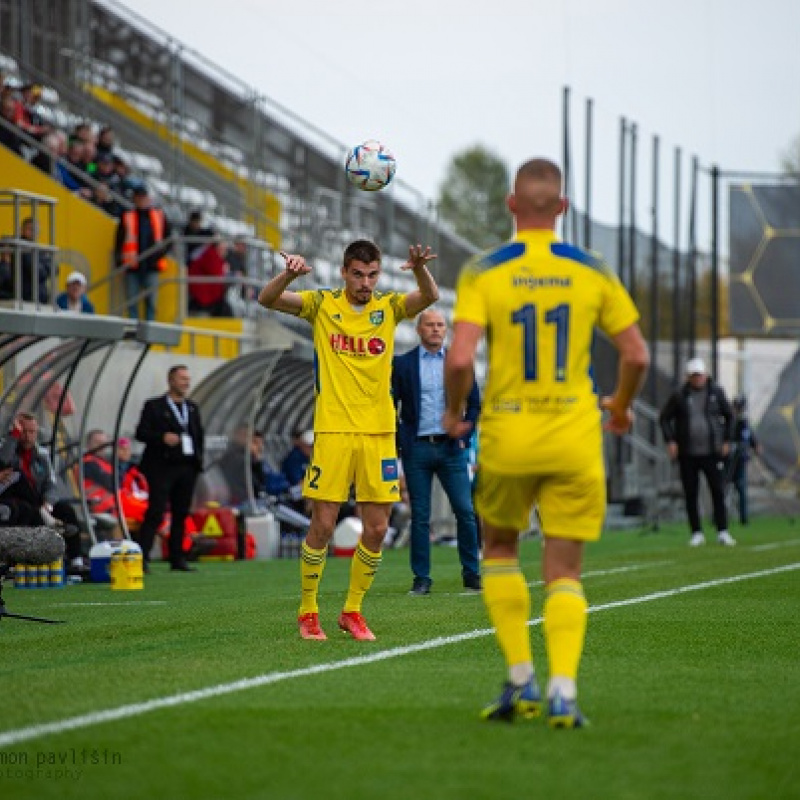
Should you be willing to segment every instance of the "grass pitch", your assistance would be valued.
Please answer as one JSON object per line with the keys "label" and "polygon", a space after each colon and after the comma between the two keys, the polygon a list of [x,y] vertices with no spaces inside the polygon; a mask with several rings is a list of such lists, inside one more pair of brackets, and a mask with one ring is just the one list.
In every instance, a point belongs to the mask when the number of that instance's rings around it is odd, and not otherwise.
{"label": "grass pitch", "polygon": [[[5,619],[1,626],[0,793],[8,798],[204,798],[492,800],[527,797],[624,799],[697,798],[800,798],[800,528],[782,519],[765,519],[733,531],[739,546],[688,549],[684,526],[666,527],[656,534],[608,533],[587,551],[584,585],[591,609],[580,683],[581,707],[593,724],[582,731],[550,731],[541,720],[504,725],[481,722],[477,712],[498,693],[505,672],[480,596],[462,594],[455,550],[434,548],[434,589],[430,597],[409,597],[408,551],[389,551],[363,610],[379,641],[362,644],[338,633],[336,622],[346,588],[349,560],[329,558],[321,590],[321,618],[328,642],[301,642],[295,629],[299,569],[296,561],[203,564],[197,574],[174,574],[156,563],[143,592],[112,592],[106,584],[4,592],[9,611],[67,619],[66,626],[46,626]],[[538,541],[523,543],[524,569],[532,585],[534,618],[542,612]],[[530,629],[540,681],[546,678],[541,626],[535,620]]]}

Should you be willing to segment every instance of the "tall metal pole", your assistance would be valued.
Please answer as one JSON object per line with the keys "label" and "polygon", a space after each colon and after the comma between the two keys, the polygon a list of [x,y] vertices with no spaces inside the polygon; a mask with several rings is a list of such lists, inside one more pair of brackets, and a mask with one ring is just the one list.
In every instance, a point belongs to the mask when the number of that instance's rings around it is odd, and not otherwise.
{"label": "tall metal pole", "polygon": [[625,238],[625,207],[626,173],[625,167],[627,128],[627,121],[625,117],[620,118],[619,169],[619,208],[617,265],[620,278],[625,284],[626,269]]}
{"label": "tall metal pole", "polygon": [[[571,180],[570,135],[570,87],[564,86],[563,93],[562,113],[563,119],[563,157],[562,161],[563,167],[564,193],[567,197],[571,197]],[[576,234],[575,227],[575,212],[568,205],[563,224],[563,235],[566,240],[575,243]],[[570,233],[570,224],[572,228]]]}
{"label": "tall metal pole", "polygon": [[654,134],[652,145],[652,194],[651,217],[650,262],[650,346],[654,367],[649,372],[649,400],[654,407],[658,407],[657,374],[659,330],[659,246],[658,237],[659,203],[659,137]]}
{"label": "tall metal pole", "polygon": [[715,381],[718,379],[718,351],[719,329],[719,194],[720,171],[717,165],[713,165],[711,173],[712,177],[712,188],[711,275],[711,373]]}
{"label": "tall metal pole", "polygon": [[675,164],[674,185],[674,228],[673,251],[673,306],[672,310],[673,362],[673,379],[676,384],[680,383],[681,373],[681,321],[680,308],[681,304],[680,269],[681,254],[680,249],[680,219],[681,197],[681,149],[676,147],[674,153]]}
{"label": "tall metal pole", "polygon": [[584,235],[583,246],[591,250],[592,242],[592,166],[593,144],[593,100],[587,97],[586,104],[586,117],[585,192]]}
{"label": "tall metal pole", "polygon": [[692,157],[691,168],[690,208],[689,212],[687,280],[688,284],[688,330],[687,334],[688,342],[688,351],[690,356],[696,355],[697,332],[697,284],[696,263],[697,259],[696,230],[698,161],[697,156]]}
{"label": "tall metal pole", "polygon": [[629,207],[628,249],[629,269],[629,278],[628,283],[629,291],[635,302],[636,296],[636,212],[635,207],[636,203],[637,153],[637,125],[633,122],[630,127],[630,174]]}

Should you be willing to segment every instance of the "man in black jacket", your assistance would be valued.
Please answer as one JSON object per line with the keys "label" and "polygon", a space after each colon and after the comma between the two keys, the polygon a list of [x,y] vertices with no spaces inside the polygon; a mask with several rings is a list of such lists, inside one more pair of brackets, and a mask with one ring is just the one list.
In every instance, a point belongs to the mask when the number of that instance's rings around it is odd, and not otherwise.
{"label": "man in black jacket", "polygon": [[660,423],[670,457],[678,460],[688,516],[691,529],[690,546],[699,546],[705,544],[698,504],[700,472],[705,475],[711,494],[719,544],[726,546],[736,545],[727,528],[727,515],[724,496],[725,466],[733,433],[733,412],[723,389],[714,383],[707,373],[703,359],[693,357],[687,364],[687,381],[668,400],[660,415]]}
{"label": "man in black jacket", "polygon": [[146,445],[139,467],[149,482],[149,502],[144,521],[137,535],[146,563],[158,528],[169,503],[171,517],[169,547],[169,557],[172,571],[195,571],[187,562],[183,546],[185,519],[189,512],[196,480],[203,467],[204,434],[198,406],[187,398],[190,387],[190,378],[187,366],[177,365],[168,370],[168,392],[164,395],[146,400],[134,437]]}

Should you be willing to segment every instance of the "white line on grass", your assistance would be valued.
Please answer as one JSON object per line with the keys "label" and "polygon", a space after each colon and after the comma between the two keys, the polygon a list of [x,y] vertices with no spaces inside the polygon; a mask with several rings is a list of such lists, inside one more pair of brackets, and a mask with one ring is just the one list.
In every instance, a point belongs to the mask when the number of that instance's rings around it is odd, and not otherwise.
{"label": "white line on grass", "polygon": [[[661,561],[659,562],[651,562],[639,564],[635,564],[613,568],[602,570],[589,571],[582,574],[582,579],[593,577],[599,577],[607,575],[622,573],[672,564],[674,561]],[[528,587],[540,586],[544,584],[544,580],[536,580],[527,583]]]}
{"label": "white line on grass", "polygon": [[58,607],[73,606],[125,606],[148,605],[164,605],[168,602],[164,600],[142,600],[140,601],[116,602],[70,602],[54,603],[53,605]]}
{"label": "white line on grass", "polygon": [[[85,728],[104,723],[137,716],[161,709],[197,702],[297,678],[360,666],[458,643],[490,635],[494,629],[483,629],[433,639],[415,644],[369,654],[284,672],[275,672],[192,691],[86,714],[48,723],[11,730],[0,734],[0,748],[12,746],[48,735]],[[590,607],[588,611],[593,612],[643,603],[740,581],[764,577],[800,569],[799,562],[760,571],[702,582]],[[529,625],[539,625],[543,619],[530,620]]]}
{"label": "white line on grass", "polygon": [[763,544],[750,547],[751,551],[765,551],[800,544],[800,539],[799,539]]}

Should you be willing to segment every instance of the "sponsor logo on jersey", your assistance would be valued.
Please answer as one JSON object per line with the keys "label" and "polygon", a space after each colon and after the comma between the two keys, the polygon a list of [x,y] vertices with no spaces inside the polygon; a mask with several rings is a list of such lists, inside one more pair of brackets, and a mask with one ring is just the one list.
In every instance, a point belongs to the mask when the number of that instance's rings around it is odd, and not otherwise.
{"label": "sponsor logo on jersey", "polygon": [[378,356],[385,352],[387,346],[384,340],[378,337],[372,337],[368,338],[334,333],[329,336],[330,346],[335,353],[366,357],[373,356]]}
{"label": "sponsor logo on jersey", "polygon": [[572,285],[572,278],[560,276],[544,276],[540,277],[522,274],[513,276],[512,284],[514,288],[523,287],[530,289],[547,288],[570,288]]}
{"label": "sponsor logo on jersey", "polygon": [[370,323],[374,325],[378,325],[382,323],[384,319],[384,312],[385,311],[381,310],[371,312],[369,317]]}

